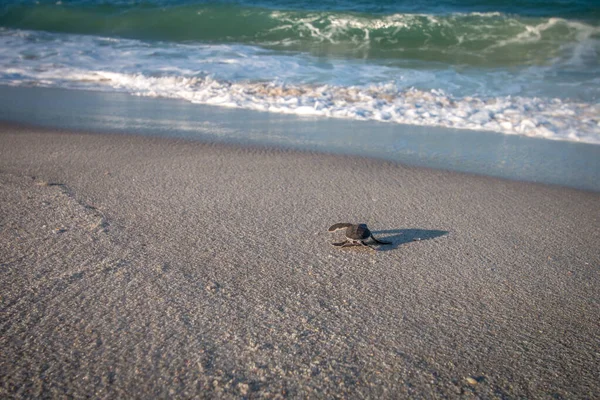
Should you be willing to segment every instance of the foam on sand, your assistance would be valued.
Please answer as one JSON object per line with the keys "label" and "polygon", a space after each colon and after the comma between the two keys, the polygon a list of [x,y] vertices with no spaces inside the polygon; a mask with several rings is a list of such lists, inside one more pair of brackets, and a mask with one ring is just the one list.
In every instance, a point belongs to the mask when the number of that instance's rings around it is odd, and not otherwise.
{"label": "foam on sand", "polygon": [[[90,87],[107,90],[114,89],[142,96],[174,98],[197,103],[269,112],[362,120],[368,120],[415,125],[491,131],[550,139],[600,143],[600,105],[576,102],[557,99],[548,100],[510,96],[484,99],[471,97],[455,98],[439,90],[400,89],[394,84],[359,87],[339,87],[328,85],[300,85],[220,81],[209,77],[151,76],[104,72],[72,71],[69,77],[52,73],[39,74],[38,79],[52,87],[51,82],[58,80],[71,80],[75,86]],[[14,69],[6,73],[18,73]]]}

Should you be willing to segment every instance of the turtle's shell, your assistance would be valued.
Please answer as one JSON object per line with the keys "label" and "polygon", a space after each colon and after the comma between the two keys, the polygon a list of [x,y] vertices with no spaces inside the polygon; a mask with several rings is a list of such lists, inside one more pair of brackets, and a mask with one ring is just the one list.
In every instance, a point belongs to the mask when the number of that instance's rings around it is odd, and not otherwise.
{"label": "turtle's shell", "polygon": [[357,240],[364,240],[368,239],[371,235],[371,233],[366,224],[361,224],[357,225],[353,225],[347,228],[346,233],[346,237],[350,239]]}

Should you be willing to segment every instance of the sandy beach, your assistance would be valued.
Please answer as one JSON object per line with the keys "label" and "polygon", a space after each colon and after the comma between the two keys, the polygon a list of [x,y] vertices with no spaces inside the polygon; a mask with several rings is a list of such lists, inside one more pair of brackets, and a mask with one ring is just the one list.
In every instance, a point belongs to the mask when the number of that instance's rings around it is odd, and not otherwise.
{"label": "sandy beach", "polygon": [[[0,124],[0,398],[64,397],[121,398],[526,398],[600,398],[600,193],[407,166],[367,158],[134,136],[64,132]],[[338,249],[329,244],[341,236],[326,232],[336,222],[366,222],[377,237],[394,243],[375,249]]]}

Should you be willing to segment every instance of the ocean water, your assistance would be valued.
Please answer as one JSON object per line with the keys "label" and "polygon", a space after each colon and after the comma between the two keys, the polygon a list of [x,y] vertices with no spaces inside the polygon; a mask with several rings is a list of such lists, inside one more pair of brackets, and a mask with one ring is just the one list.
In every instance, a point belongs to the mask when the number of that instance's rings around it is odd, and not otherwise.
{"label": "ocean water", "polygon": [[0,85],[94,90],[183,100],[192,103],[297,115],[474,130],[600,145],[600,3],[596,0],[527,0],[518,2],[457,0],[425,1],[304,0],[226,1],[157,0],[139,1],[54,1],[4,0],[0,5]]}

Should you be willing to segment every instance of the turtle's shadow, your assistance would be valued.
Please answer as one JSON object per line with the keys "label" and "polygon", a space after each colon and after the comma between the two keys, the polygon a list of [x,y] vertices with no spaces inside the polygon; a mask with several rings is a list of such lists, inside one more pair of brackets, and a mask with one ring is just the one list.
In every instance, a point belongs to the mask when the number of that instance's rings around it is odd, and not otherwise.
{"label": "turtle's shadow", "polygon": [[387,230],[371,231],[375,238],[383,241],[392,242],[392,244],[386,245],[378,245],[378,251],[389,251],[395,249],[404,244],[417,241],[422,241],[431,239],[446,235],[450,232],[446,231],[440,230],[409,229],[395,229],[391,230]]}

